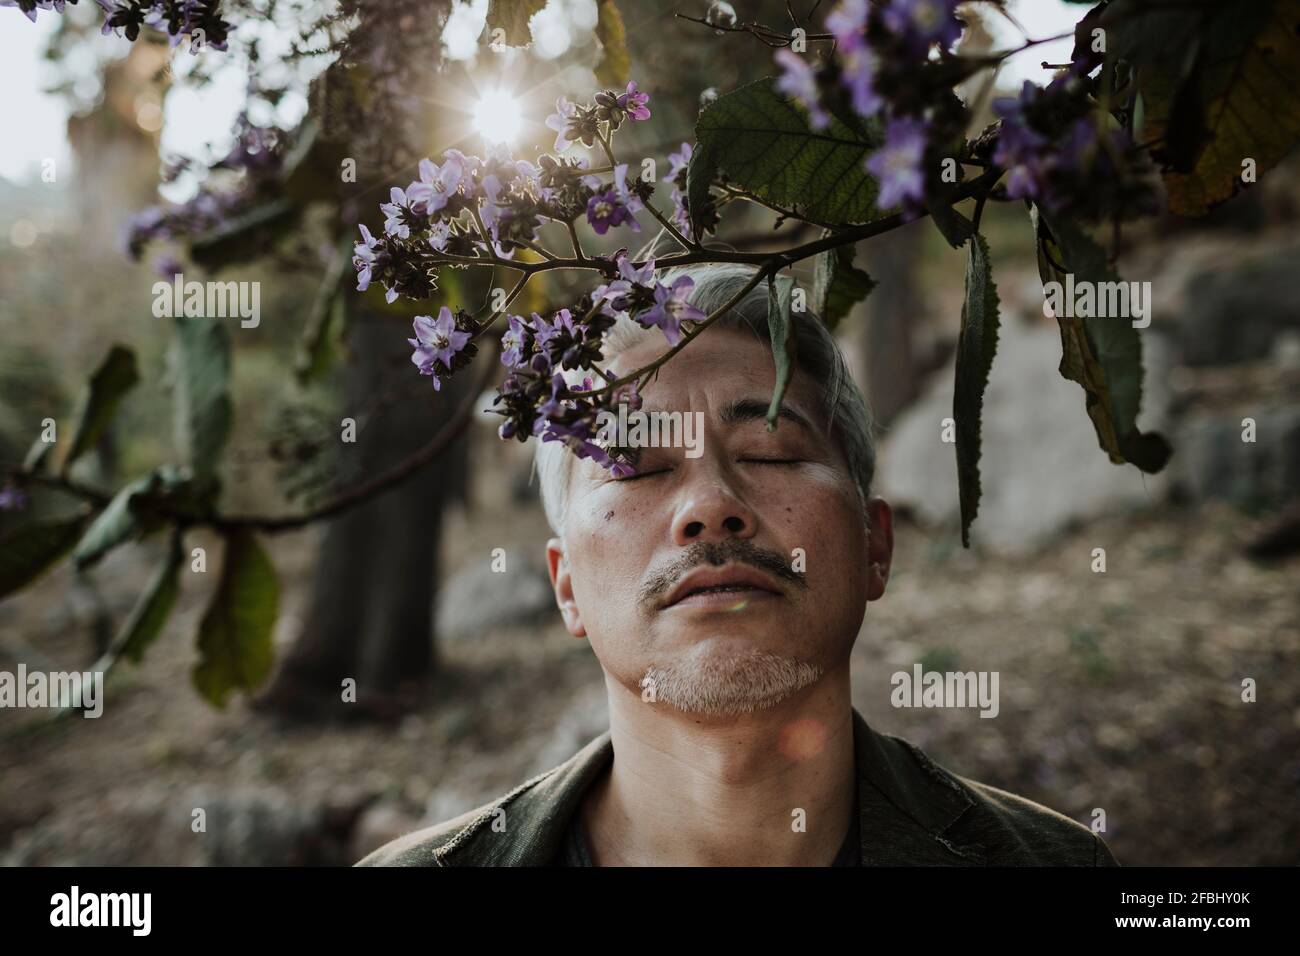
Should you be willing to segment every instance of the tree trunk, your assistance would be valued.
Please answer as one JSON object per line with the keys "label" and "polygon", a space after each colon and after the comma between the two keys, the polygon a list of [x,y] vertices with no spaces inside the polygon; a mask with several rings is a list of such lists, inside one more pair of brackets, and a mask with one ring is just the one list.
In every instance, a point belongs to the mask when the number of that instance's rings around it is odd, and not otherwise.
{"label": "tree trunk", "polygon": [[[288,716],[394,717],[410,707],[425,688],[435,666],[433,618],[442,509],[464,493],[467,441],[464,435],[428,466],[395,488],[348,511],[327,525],[312,585],[312,597],[304,628],[260,705]],[[414,398],[402,398],[365,422],[358,417],[357,441],[343,453],[359,455],[362,467],[351,474],[370,477],[388,470],[429,441],[463,399],[464,378]],[[347,374],[345,415],[392,388],[400,375],[415,376],[404,331],[391,321],[365,314],[351,324],[352,361]],[[355,679],[356,702],[344,701],[343,681]]]}

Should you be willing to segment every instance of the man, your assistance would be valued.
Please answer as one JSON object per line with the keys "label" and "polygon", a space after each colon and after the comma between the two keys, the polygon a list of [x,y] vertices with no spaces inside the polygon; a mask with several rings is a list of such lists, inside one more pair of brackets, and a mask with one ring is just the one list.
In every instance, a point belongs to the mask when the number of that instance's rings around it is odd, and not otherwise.
{"label": "man", "polygon": [[[874,456],[868,412],[828,331],[808,313],[794,313],[798,362],[773,431],[764,424],[776,376],[766,327],[767,291],[761,283],[663,368],[644,392],[645,412],[682,412],[703,424],[694,447],[639,447],[633,476],[619,478],[549,442],[537,451],[543,500],[555,537],[548,542],[548,562],[556,600],[569,633],[589,641],[605,673],[611,728],[565,763],[484,806],[391,843],[367,856],[360,865],[786,865],[1117,865],[1103,841],[1083,826],[1041,805],[945,771],[910,743],[874,731],[851,705],[849,657],[869,603],[885,595],[892,553],[892,516],[888,503],[870,493]],[[607,336],[605,369],[621,376],[663,353],[663,336],[624,319]],[[696,272],[692,303],[710,315],[742,290],[752,271],[715,267]]]}

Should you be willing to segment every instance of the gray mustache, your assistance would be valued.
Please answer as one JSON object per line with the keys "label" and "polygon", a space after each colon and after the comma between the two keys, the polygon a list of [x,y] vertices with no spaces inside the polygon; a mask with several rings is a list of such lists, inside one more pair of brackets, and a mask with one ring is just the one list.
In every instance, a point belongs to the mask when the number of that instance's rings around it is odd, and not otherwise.
{"label": "gray mustache", "polygon": [[803,576],[792,570],[784,556],[776,552],[764,549],[740,539],[733,539],[723,542],[696,542],[667,564],[650,575],[640,589],[638,603],[644,608],[653,607],[684,576],[701,565],[720,566],[730,563],[748,564],[781,580],[801,588],[808,587]]}

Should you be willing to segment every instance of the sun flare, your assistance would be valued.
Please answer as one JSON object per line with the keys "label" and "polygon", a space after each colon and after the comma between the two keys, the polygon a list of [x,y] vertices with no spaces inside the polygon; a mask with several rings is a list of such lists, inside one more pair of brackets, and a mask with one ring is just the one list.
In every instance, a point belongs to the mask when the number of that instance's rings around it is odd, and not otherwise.
{"label": "sun flare", "polygon": [[510,92],[502,89],[486,90],[479,98],[472,111],[472,119],[475,129],[491,144],[511,144],[519,134],[522,120],[521,108],[518,99]]}

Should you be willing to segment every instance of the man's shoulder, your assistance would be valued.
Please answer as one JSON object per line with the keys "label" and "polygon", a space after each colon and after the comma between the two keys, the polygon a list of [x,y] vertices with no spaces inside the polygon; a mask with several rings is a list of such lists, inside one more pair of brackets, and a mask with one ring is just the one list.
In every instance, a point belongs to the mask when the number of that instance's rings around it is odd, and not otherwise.
{"label": "man's shoulder", "polygon": [[604,732],[563,763],[529,779],[499,797],[455,817],[392,841],[365,856],[355,866],[546,865],[558,851],[564,832],[580,798],[592,780],[613,759],[609,731]]}
{"label": "man's shoulder", "polygon": [[438,851],[482,823],[489,821],[510,801],[556,770],[534,777],[497,798],[445,821],[421,829],[389,842],[370,853],[354,865],[359,867],[380,866],[440,866]]}
{"label": "man's shoulder", "polygon": [[982,853],[986,865],[1109,866],[1119,865],[1103,840],[1089,828],[1057,811],[1027,798],[958,774],[939,765],[914,744],[901,738],[881,735],[894,744],[906,750],[929,775],[950,781],[966,795],[971,805],[942,836],[946,839]]}

